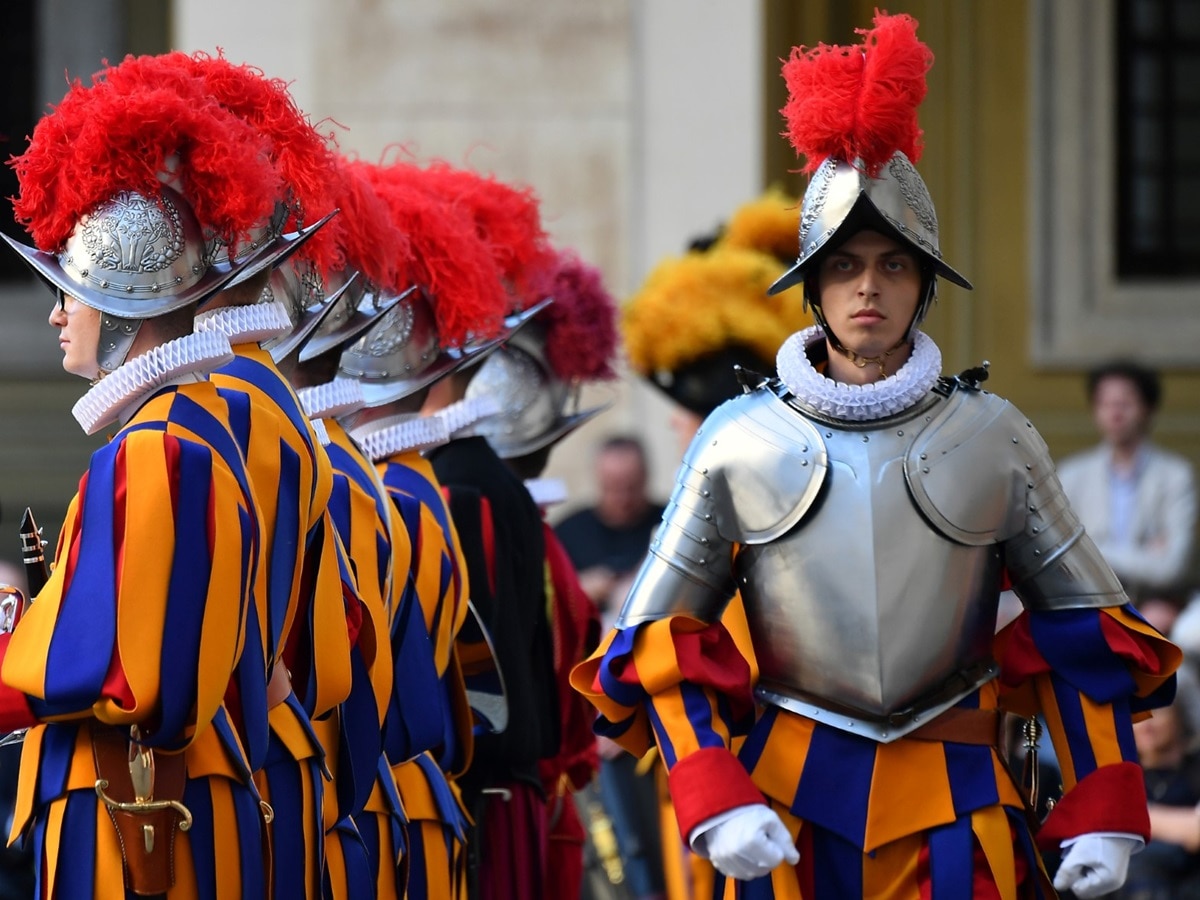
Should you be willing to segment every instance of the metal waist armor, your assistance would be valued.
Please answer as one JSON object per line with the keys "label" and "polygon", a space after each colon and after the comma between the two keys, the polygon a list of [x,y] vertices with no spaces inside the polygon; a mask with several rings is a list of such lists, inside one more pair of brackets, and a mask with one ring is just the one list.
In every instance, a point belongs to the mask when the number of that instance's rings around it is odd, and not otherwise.
{"label": "metal waist armor", "polygon": [[1026,605],[1039,608],[1115,605],[1125,601],[1119,585],[1065,502],[1045,446],[1031,425],[1010,404],[989,394],[944,386],[899,416],[861,424],[822,419],[776,385],[736,399],[714,412],[689,450],[652,551],[622,611],[618,627],[682,613],[715,622],[735,588],[743,597],[760,672],[759,699],[884,742],[898,738],[995,676],[990,656],[1002,570],[1007,567]]}

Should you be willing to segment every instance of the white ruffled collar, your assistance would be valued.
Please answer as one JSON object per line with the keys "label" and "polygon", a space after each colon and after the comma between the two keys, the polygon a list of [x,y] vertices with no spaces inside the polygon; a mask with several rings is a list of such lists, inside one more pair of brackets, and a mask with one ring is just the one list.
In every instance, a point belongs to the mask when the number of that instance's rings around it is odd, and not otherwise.
{"label": "white ruffled collar", "polygon": [[524,485],[537,506],[543,509],[566,502],[569,496],[565,480],[558,478],[542,478],[525,479]]}
{"label": "white ruffled collar", "polygon": [[201,380],[210,372],[230,362],[235,358],[228,338],[219,331],[189,334],[155,347],[123,364],[95,384],[73,407],[73,415],[87,434],[91,435],[119,421],[127,421],[150,393],[170,384]]}
{"label": "white ruffled collar", "polygon": [[475,426],[487,419],[498,415],[501,411],[501,405],[497,396],[491,392],[459,400],[438,411],[434,415],[444,421],[450,440],[476,435]]}
{"label": "white ruffled collar", "polygon": [[225,307],[201,313],[196,317],[194,329],[198,333],[218,331],[226,336],[232,344],[258,343],[278,337],[290,331],[293,326],[287,307],[283,301],[277,299],[267,303],[258,303],[242,306]]}
{"label": "white ruffled collar", "polygon": [[858,385],[840,383],[826,377],[816,370],[807,353],[809,347],[825,338],[824,330],[819,326],[811,326],[789,337],[780,348],[777,357],[777,371],[780,379],[798,400],[823,415],[836,419],[858,422],[871,421],[900,413],[914,405],[929,393],[941,373],[941,354],[935,342],[921,331],[915,332],[913,350],[909,358],[895,374],[872,384]]}
{"label": "white ruffled collar", "polygon": [[445,421],[437,416],[423,416],[418,413],[404,413],[370,422],[351,430],[350,435],[362,449],[365,455],[375,463],[400,453],[412,451],[422,452],[446,444],[450,438]]}
{"label": "white ruffled collar", "polygon": [[307,415],[314,420],[326,418],[340,418],[365,407],[365,402],[359,381],[353,378],[337,377],[331,381],[318,385],[298,389],[297,394]]}

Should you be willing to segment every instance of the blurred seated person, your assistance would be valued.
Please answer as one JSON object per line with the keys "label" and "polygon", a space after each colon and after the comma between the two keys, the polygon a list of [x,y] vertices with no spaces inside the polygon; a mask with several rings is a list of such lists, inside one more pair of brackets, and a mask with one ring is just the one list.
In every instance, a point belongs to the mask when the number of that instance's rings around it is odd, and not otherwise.
{"label": "blurred seated person", "polygon": [[1118,893],[1109,896],[1123,900],[1169,900],[1186,897],[1200,897],[1200,795],[1200,758],[1197,754],[1197,730],[1194,715],[1200,690],[1194,670],[1185,664],[1177,671],[1178,693],[1173,705],[1154,711],[1152,717],[1135,724],[1134,734],[1145,777],[1151,825],[1151,839],[1144,850],[1131,858],[1126,884]]}
{"label": "blurred seated person", "polygon": [[645,450],[638,438],[616,435],[603,442],[594,458],[598,498],[595,506],[582,509],[564,519],[554,530],[577,571],[584,590],[597,605],[606,624],[611,623],[624,596],[621,585],[628,586],[628,579],[644,558],[652,535],[663,513],[663,506],[651,501],[647,493],[648,468]]}
{"label": "blurred seated person", "polygon": [[1160,448],[1150,440],[1153,416],[1161,404],[1161,384],[1157,373],[1136,363],[1119,361],[1097,367],[1087,377],[1088,397],[1095,423],[1103,441],[1098,446],[1063,460],[1057,470],[1065,492],[1086,529],[1133,599],[1180,583],[1191,562],[1197,513],[1193,469],[1183,457]]}

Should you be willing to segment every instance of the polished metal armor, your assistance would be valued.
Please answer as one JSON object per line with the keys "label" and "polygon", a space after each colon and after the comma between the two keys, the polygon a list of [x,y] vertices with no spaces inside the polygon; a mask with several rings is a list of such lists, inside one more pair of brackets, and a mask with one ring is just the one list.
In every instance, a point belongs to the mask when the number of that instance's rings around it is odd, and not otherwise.
{"label": "polished metal armor", "polygon": [[1099,607],[1124,603],[1123,591],[1065,501],[1045,445],[1027,420],[999,397],[946,382],[900,415],[863,423],[827,419],[774,383],[722,405],[705,423],[689,450],[650,554],[616,623],[624,627],[680,613],[715,622],[735,590],[742,594],[760,672],[758,699],[884,742],[903,736],[996,675],[990,653],[1003,568],[1007,567],[1024,602],[1032,608]]}

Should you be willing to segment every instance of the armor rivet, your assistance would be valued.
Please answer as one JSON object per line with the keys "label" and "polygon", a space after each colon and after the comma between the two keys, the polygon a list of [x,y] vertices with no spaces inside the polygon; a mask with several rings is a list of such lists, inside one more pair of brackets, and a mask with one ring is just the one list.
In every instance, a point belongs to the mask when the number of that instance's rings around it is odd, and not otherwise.
{"label": "armor rivet", "polygon": [[1040,557],[1041,555],[1041,551],[1039,550],[1035,550],[1034,552],[1034,556],[1036,557]]}
{"label": "armor rivet", "polygon": [[826,432],[826,436],[827,438],[831,438],[833,437],[833,433],[831,432]]}
{"label": "armor rivet", "polygon": [[108,288],[110,283],[106,280],[101,280],[99,285],[103,288]]}
{"label": "armor rivet", "polygon": [[714,440],[711,445],[714,446],[716,446],[718,441]]}
{"label": "armor rivet", "polygon": [[923,453],[919,456],[921,460],[926,460],[927,458],[927,454]]}
{"label": "armor rivet", "polygon": [[706,514],[704,517],[705,521],[709,521],[711,522],[713,520],[713,516],[710,514]]}
{"label": "armor rivet", "polygon": [[925,421],[931,421],[931,416],[927,416],[929,415],[925,416]]}
{"label": "armor rivet", "polygon": [[912,717],[912,722],[916,722],[920,720],[920,714],[914,714]]}
{"label": "armor rivet", "polygon": [[1030,505],[1029,510],[1031,513],[1035,513],[1037,510],[1036,506]]}
{"label": "armor rivet", "polygon": [[1040,529],[1036,526],[1031,529],[1031,533],[1035,535],[1039,533]]}
{"label": "armor rivet", "polygon": [[806,444],[800,448],[802,453],[807,453],[809,449]]}
{"label": "armor rivet", "polygon": [[864,435],[862,436],[862,440],[865,444],[865,442],[869,442],[869,437],[868,435]]}
{"label": "armor rivet", "polygon": [[1027,488],[1032,489],[1034,488],[1034,483],[1032,482],[1027,482]]}
{"label": "armor rivet", "polygon": [[1012,438],[1012,443],[1014,444],[1018,444],[1019,442],[1017,438],[1015,437]]}
{"label": "armor rivet", "polygon": [[701,538],[701,544],[706,546],[710,544],[710,540],[707,538]]}
{"label": "armor rivet", "polygon": [[744,576],[743,576],[742,580],[741,578],[743,584],[748,584],[748,577]]}
{"label": "armor rivet", "polygon": [[708,473],[708,468],[706,467],[702,469],[701,470],[701,474],[707,475]]}
{"label": "armor rivet", "polygon": [[134,286],[130,284],[125,286],[125,291],[128,293],[132,293],[134,289]]}
{"label": "armor rivet", "polygon": [[884,738],[888,737],[888,732],[884,731],[880,733],[881,738]]}
{"label": "armor rivet", "polygon": [[801,463],[802,467],[807,467],[808,465],[808,460],[802,460]]}
{"label": "armor rivet", "polygon": [[929,474],[930,470],[929,467],[923,467],[921,471],[925,474]]}
{"label": "armor rivet", "polygon": [[1031,471],[1033,467],[1032,468],[1032,464],[1026,464],[1025,469],[1026,467],[1027,471]]}
{"label": "armor rivet", "polygon": [[903,436],[904,434],[903,430],[898,430],[897,433],[898,436]]}
{"label": "armor rivet", "polygon": [[699,565],[706,565],[706,560],[705,558],[701,558],[697,560],[697,561]]}
{"label": "armor rivet", "polygon": [[706,489],[701,491],[701,495],[706,498],[710,497],[712,493],[708,490]]}

